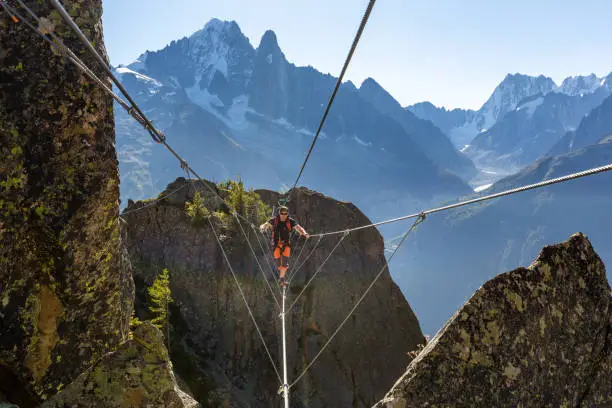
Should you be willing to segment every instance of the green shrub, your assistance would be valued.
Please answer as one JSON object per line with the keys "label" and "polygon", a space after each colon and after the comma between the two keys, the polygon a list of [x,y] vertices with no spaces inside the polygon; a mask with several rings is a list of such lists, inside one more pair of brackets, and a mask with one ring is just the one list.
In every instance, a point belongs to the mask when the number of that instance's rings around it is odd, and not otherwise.
{"label": "green shrub", "polygon": [[169,276],[167,268],[164,268],[155,279],[152,285],[147,289],[149,310],[154,317],[151,321],[151,323],[160,329],[164,334],[167,341],[169,337],[168,305],[173,301],[169,284]]}
{"label": "green shrub", "polygon": [[204,199],[197,190],[192,200],[185,203],[185,210],[187,214],[190,218],[193,225],[197,227],[203,226],[207,221],[211,215],[211,213],[205,205]]}
{"label": "green shrub", "polygon": [[271,208],[263,202],[258,194],[251,189],[246,189],[242,180],[236,181],[230,180],[219,184],[220,194],[225,201],[229,204],[231,212],[235,211],[240,215],[248,220],[252,223],[258,225],[266,221],[271,213]]}

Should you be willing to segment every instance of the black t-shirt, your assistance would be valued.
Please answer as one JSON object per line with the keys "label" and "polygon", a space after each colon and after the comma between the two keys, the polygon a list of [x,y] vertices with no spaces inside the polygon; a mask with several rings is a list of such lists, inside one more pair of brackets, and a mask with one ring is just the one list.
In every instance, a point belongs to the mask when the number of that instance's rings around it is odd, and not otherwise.
{"label": "black t-shirt", "polygon": [[[298,224],[293,218],[287,217],[286,221],[282,222],[278,216],[278,219],[276,227],[273,233],[274,241],[276,244],[279,240],[288,243],[290,240],[290,232],[287,227],[287,221],[288,221],[292,229]],[[275,218],[271,218],[268,222],[273,226],[275,225]]]}

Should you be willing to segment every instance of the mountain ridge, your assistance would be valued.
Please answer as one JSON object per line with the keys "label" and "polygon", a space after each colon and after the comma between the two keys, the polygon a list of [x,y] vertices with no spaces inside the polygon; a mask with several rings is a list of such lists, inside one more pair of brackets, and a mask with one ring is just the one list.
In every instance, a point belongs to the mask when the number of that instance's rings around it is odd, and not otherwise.
{"label": "mountain ridge", "polygon": [[[233,23],[213,21],[195,34],[172,42],[161,50],[144,52],[134,63],[115,70],[124,70],[120,78],[130,91],[134,91],[138,102],[151,112],[151,117],[188,157],[189,163],[197,163],[201,174],[220,180],[243,175],[248,185],[278,190],[290,186],[318,125],[336,80],[333,76],[321,73],[311,67],[298,67],[286,60],[272,30],[265,33],[256,50]],[[456,172],[427,154],[421,146],[428,141],[427,135],[411,136],[402,125],[361,97],[357,88],[349,81],[341,85],[302,180],[312,188],[345,200],[360,196],[364,186],[375,186],[383,192],[379,200],[362,197],[359,206],[367,211],[381,207],[376,201],[398,198],[412,209],[437,197],[469,193],[472,189],[455,173],[474,171],[469,159],[451,150],[450,155],[458,158]],[[127,116],[119,110],[117,114],[119,154],[123,157],[122,198],[140,199],[158,193],[172,178],[180,175],[161,154],[147,147],[143,132],[133,131]],[[414,118],[440,137],[445,137],[430,123]],[[172,136],[172,131],[180,128],[180,134]],[[274,154],[280,145],[283,154]],[[156,166],[148,165],[155,160]]]}
{"label": "mountain ridge", "polygon": [[508,73],[505,77],[496,87],[488,99],[478,110],[464,109],[457,108],[449,110],[435,106],[429,102],[422,102],[405,107],[420,118],[430,120],[449,136],[457,148],[461,148],[471,143],[472,139],[479,134],[491,128],[496,122],[515,109],[521,101],[540,93],[545,95],[551,92],[556,92],[572,96],[592,93],[601,88],[612,89],[612,72],[605,77],[597,77],[594,73],[587,76],[580,75],[568,77],[563,80],[561,85],[557,85],[552,79],[543,75],[531,76],[518,73],[512,74]]}

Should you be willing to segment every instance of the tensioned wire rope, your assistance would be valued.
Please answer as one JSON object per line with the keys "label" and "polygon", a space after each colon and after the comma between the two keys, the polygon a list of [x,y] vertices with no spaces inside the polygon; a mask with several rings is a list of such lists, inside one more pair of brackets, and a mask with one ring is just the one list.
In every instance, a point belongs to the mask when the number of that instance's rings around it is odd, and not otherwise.
{"label": "tensioned wire rope", "polygon": [[[405,233],[402,238],[378,273],[346,316],[319,351],[306,367],[302,371],[292,383],[287,387],[290,389],[297,384],[314,364],[327,347],[349,319],[382,275],[385,270],[387,270],[389,264],[410,233],[422,222],[425,220],[425,216],[422,212],[411,226]],[[348,231],[342,238],[342,239],[348,235]]]}
{"label": "tensioned wire rope", "polygon": [[[162,132],[155,128],[122,86],[119,88],[132,105],[132,107],[113,91],[87,67],[87,65],[66,46],[57,35],[52,32],[50,34],[52,40],[38,28],[24,18],[19,12],[4,1],[0,1],[0,5],[11,15],[19,17],[25,24],[53,47],[56,47],[67,59],[75,64],[82,72],[99,85],[109,94],[133,117],[150,133],[152,138],[157,142],[164,145],[177,159],[183,169],[187,169],[212,193],[220,199],[230,208],[229,203],[208,185],[168,143]],[[59,12],[69,24],[70,27],[76,27],[78,38],[86,45],[88,50],[93,54],[113,81],[119,82],[110,68],[89,42],[73,20],[65,11],[61,5],[54,0],[50,0],[55,7],[64,12]],[[39,27],[44,27],[42,20],[21,0],[16,0],[39,25]],[[248,219],[239,214],[237,215],[244,220],[250,223]]]}
{"label": "tensioned wire rope", "polygon": [[271,295],[274,299],[279,310],[282,308],[272,288],[271,287],[267,277],[259,261],[258,256],[252,246],[250,240],[247,235],[237,215],[239,213],[235,212],[233,214],[248,245],[255,260],[270,291]]}
{"label": "tensioned wire rope", "polygon": [[[212,222],[211,217],[207,218],[210,227],[222,252],[227,265],[230,271],[245,305],[267,354],[276,374],[280,384],[283,383],[278,370],[269,350],[258,324],[253,314],[239,282],[223,246]],[[264,274],[264,279],[268,283],[272,296],[278,304],[278,301],[269,285],[269,283]],[[188,170],[186,170],[189,181],[189,185],[196,191],[191,182],[191,179]]]}
{"label": "tensioned wire rope", "polygon": [[[279,301],[269,283],[268,278],[261,265],[259,262],[258,256],[254,250],[252,246],[249,238],[244,230],[242,225],[238,216],[238,212],[234,210],[232,213],[248,245],[261,273],[268,288],[269,288],[270,294],[274,300],[279,310],[281,307]],[[187,176],[188,184],[192,187],[194,194],[198,191],[194,188],[189,170],[185,168],[185,172]]]}
{"label": "tensioned wire rope", "polygon": [[[300,260],[304,250],[307,245],[308,241],[308,239],[304,239],[297,257],[296,257],[294,261],[294,265],[296,266],[300,264]],[[290,277],[294,274],[290,273],[287,277],[287,281],[290,285],[291,279]],[[293,271],[297,268],[294,267],[295,268],[291,268],[292,273]]]}
{"label": "tensioned wire rope", "polygon": [[[49,43],[52,49],[55,49],[76,66],[90,78],[100,86],[118,102],[126,111],[130,111],[130,106],[119,96],[102,81],[67,47],[63,43],[53,32],[48,33],[52,39],[46,36],[40,29],[36,27],[14,8],[4,1],[0,1],[0,5],[13,19],[14,23],[22,22],[41,37],[44,40]],[[34,13],[24,4],[18,0],[22,6],[36,21],[40,27],[44,27],[43,23],[38,16]],[[132,116],[144,127],[142,118],[132,111]]]}
{"label": "tensioned wire rope", "polygon": [[[319,245],[323,237],[319,237],[319,238],[311,250],[302,262],[297,268],[294,268],[288,279],[289,283],[293,280],[293,279],[306,263],[311,256],[312,256]],[[296,260],[296,265],[298,265],[298,263]]]}
{"label": "tensioned wire rope", "polygon": [[333,235],[360,230],[397,222],[418,217],[422,214],[428,215],[434,213],[441,212],[468,205],[518,193],[539,188],[550,185],[605,172],[612,170],[612,164],[608,164],[600,167],[592,168],[582,171],[539,182],[480,197],[430,209],[420,212],[378,222],[347,229],[335,231],[316,234],[312,234],[311,237],[317,237]]}
{"label": "tensioned wire rope", "polygon": [[172,191],[167,194],[157,198],[149,202],[147,202],[141,207],[140,207],[125,211],[120,215],[122,216],[127,215],[132,213],[137,212],[154,205],[172,196],[187,186],[187,184],[183,184],[183,185]]}
{"label": "tensioned wire rope", "polygon": [[343,234],[331,251],[325,259],[319,266],[315,272],[304,286],[298,295],[294,300],[287,310],[291,311],[293,307],[297,302],[308,287],[316,277],[323,267],[331,257],[335,251],[340,245],[349,233]]}
{"label": "tensioned wire rope", "polygon": [[[164,136],[162,142],[177,158],[185,170],[194,174],[199,180],[203,184],[214,194],[218,197],[230,208],[232,207],[215,191],[206,183],[199,176],[168,144]],[[70,27],[74,30],[82,41],[86,42],[87,40],[81,31],[57,1],[51,0],[53,4],[68,23]],[[118,81],[104,61],[93,47],[87,42],[88,49],[95,54],[97,60],[102,64],[104,64],[104,68],[111,77],[114,82],[118,83]],[[86,65],[82,63],[79,64],[80,60],[66,47],[63,44],[59,38],[53,34],[52,34],[55,41],[59,43],[68,53],[72,54],[73,60],[79,67],[86,69]],[[133,109],[129,108],[125,102],[119,97],[114,98],[121,104],[121,106],[134,116]],[[42,24],[39,18],[20,0],[18,0],[21,5],[41,24]],[[246,222],[254,229],[256,228],[251,222],[240,214],[236,213],[237,217],[241,218]],[[133,100],[127,93],[123,87],[119,87],[131,103],[135,105]],[[89,72],[89,76],[103,86],[103,82],[96,77],[93,73]],[[142,119],[138,121],[146,128],[146,124],[151,122],[147,120],[143,122]],[[275,280],[278,284],[278,280],[275,275],[272,267],[272,272]],[[30,27],[42,35],[43,33],[33,27]],[[157,135],[162,133],[153,128],[154,131]],[[261,242],[259,242],[260,246],[265,255]],[[249,238],[246,237],[250,247],[251,246]],[[259,241],[259,237],[256,233],[256,238]],[[48,40],[43,34],[43,38]],[[141,112],[138,108],[137,112]],[[109,91],[107,87],[104,88]]]}
{"label": "tensioned wire rope", "polygon": [[227,265],[238,288],[241,296],[246,306],[250,316],[253,322],[261,340],[270,361],[273,367],[279,381],[279,384],[283,385],[283,382],[276,366],[261,332],[252,312],[249,306],[232,266],[227,256],[226,252],[221,243],[218,235],[210,218],[208,218],[209,225],[214,234],[218,244],[222,251],[225,260]]}
{"label": "tensioned wire rope", "polygon": [[291,190],[290,193],[294,191],[300,179],[305,167],[317,141],[324,124],[346,72],[360,39],[375,3],[376,0],[370,0],[362,19],[347,56],[340,74],[336,82],[335,87],[331,95],[310,147]]}
{"label": "tensioned wire rope", "polygon": [[[260,239],[259,236],[257,228],[253,225],[251,225],[252,229],[254,230],[257,241],[259,246],[270,269],[277,284],[279,283],[279,279],[276,278],[276,273],[274,268],[270,259],[271,257],[270,251],[266,251],[263,244],[262,244]],[[280,290],[280,285],[279,287],[279,292]]]}

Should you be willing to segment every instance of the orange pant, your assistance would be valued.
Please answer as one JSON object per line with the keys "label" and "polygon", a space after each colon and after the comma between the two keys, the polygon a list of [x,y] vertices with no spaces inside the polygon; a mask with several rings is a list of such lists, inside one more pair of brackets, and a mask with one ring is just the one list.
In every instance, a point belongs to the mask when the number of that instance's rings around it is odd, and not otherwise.
{"label": "orange pant", "polygon": [[281,256],[285,257],[289,257],[290,255],[290,247],[288,246],[281,247],[277,245],[274,251],[274,258],[277,259],[281,257]]}
{"label": "orange pant", "polygon": [[278,267],[282,274],[287,270],[288,266],[288,258],[290,255],[290,248],[288,245],[284,245],[278,242],[274,250],[274,258],[278,260]]}

